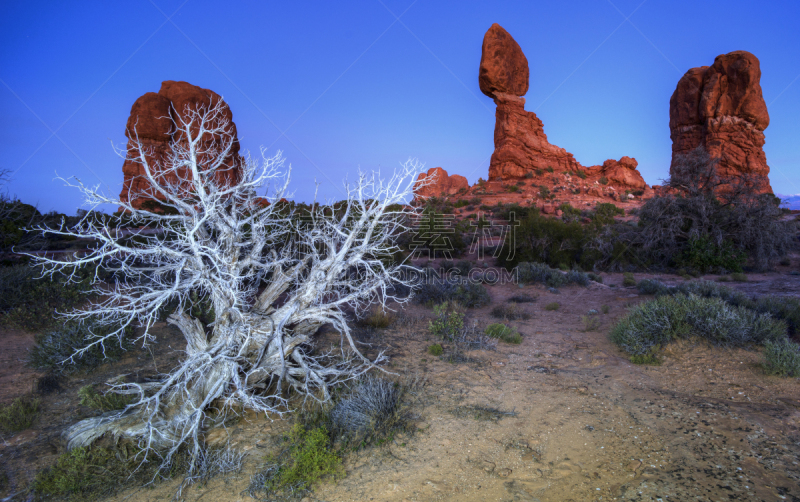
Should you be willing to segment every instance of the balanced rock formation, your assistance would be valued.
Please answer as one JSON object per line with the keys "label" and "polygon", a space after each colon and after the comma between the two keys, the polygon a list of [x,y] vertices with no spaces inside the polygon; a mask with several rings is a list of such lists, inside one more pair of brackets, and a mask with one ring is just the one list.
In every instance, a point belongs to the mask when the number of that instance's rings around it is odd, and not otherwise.
{"label": "balanced rock formation", "polygon": [[479,84],[482,92],[493,99],[497,106],[494,136],[495,149],[489,166],[489,180],[501,180],[518,179],[530,176],[535,172],[551,168],[556,171],[574,172],[587,170],[625,187],[637,189],[643,188],[647,185],[635,167],[639,164],[633,159],[624,156],[620,161],[607,160],[602,167],[585,168],[566,150],[549,143],[543,129],[543,123],[535,114],[524,110],[525,99],[523,95],[528,91],[529,70],[527,60],[517,42],[499,25],[494,23],[484,36],[479,74]]}
{"label": "balanced rock formation", "polygon": [[733,182],[738,179],[745,179],[760,192],[773,192],[768,179],[769,169],[763,147],[765,140],[764,131],[769,124],[769,117],[760,85],[761,74],[759,60],[751,53],[744,51],[736,51],[718,56],[711,67],[705,66],[690,69],[680,80],[670,100],[670,128],[673,152],[670,173],[673,177],[682,175],[675,169],[682,156],[703,145],[711,158],[717,160],[717,174],[723,182]]}
{"label": "balanced rock formation", "polygon": [[[214,92],[185,82],[164,81],[158,93],[148,92],[134,102],[127,122],[126,135],[129,139],[127,147],[129,151],[136,147],[137,138],[148,153],[147,161],[156,176],[161,175],[161,171],[170,153],[170,144],[174,141],[183,141],[181,132],[176,130],[173,120],[178,123],[180,118],[185,116],[187,109],[210,108],[220,102],[222,98]],[[154,198],[142,164],[134,160],[126,159],[123,165],[123,187],[120,197],[121,201],[131,203],[135,208],[140,209]],[[220,182],[231,184],[239,181],[241,174],[242,159],[238,153],[240,147],[235,126],[229,106],[223,104],[223,118],[228,122],[229,132],[233,140],[229,156],[225,163],[227,167],[217,171],[216,176]],[[211,136],[203,146],[207,149],[222,145],[214,145],[222,138]],[[177,177],[171,173],[166,181],[177,181]]]}
{"label": "balanced rock formation", "polygon": [[460,192],[466,192],[470,186],[467,179],[463,176],[459,175],[448,175],[447,171],[440,167],[430,169],[425,173],[419,173],[414,190],[416,200],[418,200],[430,197],[439,197],[458,194]]}

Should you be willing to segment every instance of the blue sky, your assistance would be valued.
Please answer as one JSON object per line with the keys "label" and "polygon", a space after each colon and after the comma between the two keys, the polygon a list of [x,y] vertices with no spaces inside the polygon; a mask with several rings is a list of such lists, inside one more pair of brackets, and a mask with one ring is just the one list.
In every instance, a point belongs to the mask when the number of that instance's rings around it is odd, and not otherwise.
{"label": "blue sky", "polygon": [[147,91],[158,91],[162,80],[183,80],[221,93],[231,106],[243,148],[256,153],[261,146],[282,150],[292,166],[296,199],[310,200],[315,177],[323,199],[341,199],[341,181],[361,169],[393,169],[411,155],[427,165],[467,176],[472,183],[486,176],[493,147],[494,104],[479,91],[477,76],[483,33],[496,21],[517,40],[529,60],[531,81],[525,108],[541,117],[550,142],[571,151],[584,166],[627,155],[635,157],[648,184],[667,177],[670,158],[669,99],[680,77],[691,67],[711,64],[715,56],[735,50],[749,50],[761,60],[763,93],[771,116],[765,148],[776,193],[800,194],[800,4],[793,2],[622,0],[547,2],[511,2],[376,0],[344,2],[211,2],[199,0],[155,0],[119,2],[3,2],[0,18],[0,168],[15,172],[8,191],[45,211],[73,212],[83,204],[79,194],[54,178],[73,175],[117,195],[122,183],[121,162],[110,143],[124,145],[124,125],[134,100]]}

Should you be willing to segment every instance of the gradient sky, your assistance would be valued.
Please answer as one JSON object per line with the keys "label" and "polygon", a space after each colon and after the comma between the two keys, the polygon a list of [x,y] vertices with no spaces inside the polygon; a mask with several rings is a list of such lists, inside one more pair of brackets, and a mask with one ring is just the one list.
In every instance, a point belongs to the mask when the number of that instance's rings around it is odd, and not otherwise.
{"label": "gradient sky", "polygon": [[158,91],[163,80],[182,80],[219,92],[231,106],[243,148],[257,153],[260,146],[281,150],[292,165],[296,200],[310,200],[315,177],[323,200],[342,198],[341,181],[361,169],[393,169],[412,155],[427,165],[467,176],[471,184],[486,176],[493,147],[494,105],[477,87],[482,37],[492,23],[500,23],[517,41],[529,60],[531,81],[525,108],[541,118],[550,142],[571,151],[580,163],[588,166],[625,155],[636,157],[645,180],[654,185],[667,176],[671,150],[668,123],[669,99],[682,73],[693,67],[712,64],[716,55],[736,50],[749,50],[761,60],[763,94],[771,117],[765,148],[773,187],[778,194],[800,194],[800,4],[796,2],[619,0],[512,2],[375,0],[331,2],[152,0],[79,2],[4,1],[0,13],[0,168],[15,173],[7,191],[41,210],[72,213],[83,204],[79,193],[54,178],[75,176],[117,195],[122,183],[121,163],[110,144],[125,145],[124,127],[133,102],[147,91]]}

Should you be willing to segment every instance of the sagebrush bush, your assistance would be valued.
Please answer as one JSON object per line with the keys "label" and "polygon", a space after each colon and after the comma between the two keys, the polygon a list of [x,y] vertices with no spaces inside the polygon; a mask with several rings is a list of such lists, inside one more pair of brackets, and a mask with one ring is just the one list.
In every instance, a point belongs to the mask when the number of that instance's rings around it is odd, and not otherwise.
{"label": "sagebrush bush", "polygon": [[800,377],[800,346],[787,338],[783,338],[778,340],[765,343],[764,355],[765,359],[765,369],[768,374],[786,377]]}
{"label": "sagebrush bush", "polygon": [[555,311],[559,309],[561,305],[557,302],[552,302],[545,305],[545,310],[550,311]]}
{"label": "sagebrush bush", "polygon": [[347,444],[365,445],[384,436],[402,424],[405,418],[400,409],[400,405],[403,394],[403,388],[398,384],[382,378],[371,377],[365,379],[353,388],[351,392],[336,403],[329,413],[330,427],[331,434],[338,440],[344,440]]}
{"label": "sagebrush bush", "polygon": [[129,327],[120,341],[115,339],[112,343],[108,343],[104,346],[96,345],[86,351],[70,363],[68,361],[78,347],[83,347],[87,345],[87,340],[112,332],[116,328],[92,323],[81,324],[74,322],[67,322],[35,337],[35,344],[30,353],[28,363],[33,368],[69,374],[78,371],[91,371],[106,362],[118,361],[128,349],[132,348],[131,336],[133,332]]}
{"label": "sagebrush bush", "polygon": [[636,286],[636,281],[634,276],[633,273],[629,272],[625,272],[623,275],[623,286],[626,287]]}
{"label": "sagebrush bush", "polygon": [[517,267],[518,279],[522,284],[539,283],[543,283],[550,287],[559,287],[566,284],[566,278],[564,274],[558,270],[554,269],[543,263],[536,263],[522,262]]}
{"label": "sagebrush bush", "polygon": [[729,347],[738,347],[774,341],[786,336],[786,322],[774,319],[768,314],[760,314],[746,307],[734,306],[719,298],[706,298],[691,294],[680,294],[673,296],[661,296],[633,307],[630,311],[610,332],[610,339],[630,355],[649,355],[673,340],[694,335],[704,338],[715,345]]}
{"label": "sagebrush bush", "polygon": [[427,351],[430,355],[435,356],[437,357],[442,355],[443,353],[443,349],[442,345],[437,343],[438,344],[433,344],[428,347]]}
{"label": "sagebrush bush", "polygon": [[38,414],[40,403],[39,399],[27,397],[15,398],[13,402],[7,405],[0,405],[0,429],[9,432],[18,432],[26,429],[30,427]]}

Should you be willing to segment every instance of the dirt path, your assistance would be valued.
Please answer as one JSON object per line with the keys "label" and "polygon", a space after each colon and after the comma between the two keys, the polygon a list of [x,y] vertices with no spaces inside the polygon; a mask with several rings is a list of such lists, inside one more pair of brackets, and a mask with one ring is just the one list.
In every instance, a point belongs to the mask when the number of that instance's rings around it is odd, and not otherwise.
{"label": "dirt path", "polygon": [[[609,341],[606,333],[625,312],[625,306],[648,298],[636,295],[635,290],[593,285],[590,289],[566,287],[557,295],[536,287],[490,287],[494,306],[521,292],[539,297],[537,302],[523,305],[533,318],[512,323],[526,336],[519,346],[499,344],[496,351],[474,351],[468,354],[474,362],[453,364],[426,354],[426,347],[435,341],[426,332],[428,309],[413,307],[402,321],[375,338],[391,348],[391,370],[426,383],[414,407],[419,432],[410,437],[395,437],[391,444],[351,456],[344,465],[348,476],[336,483],[321,483],[307,498],[312,501],[426,501],[552,501],[625,500],[700,501],[739,500],[800,500],[800,381],[764,376],[758,351],[715,349],[700,343],[685,342],[671,346],[661,367],[636,366],[627,361]],[[242,475],[184,491],[185,500],[248,500],[242,492],[269,450],[272,439],[289,424],[251,417],[230,430],[230,446],[250,453]],[[114,500],[138,501],[168,500],[175,494],[176,482],[125,493]],[[598,331],[582,332],[581,314],[609,305]],[[488,307],[468,313],[482,325],[490,322]],[[559,311],[544,311],[545,303],[560,302]]]}

